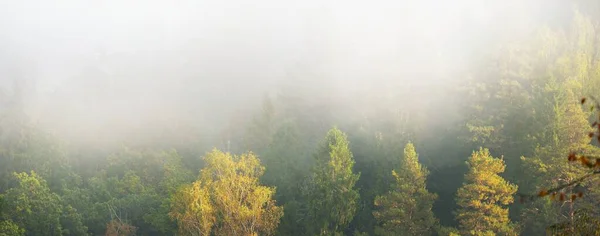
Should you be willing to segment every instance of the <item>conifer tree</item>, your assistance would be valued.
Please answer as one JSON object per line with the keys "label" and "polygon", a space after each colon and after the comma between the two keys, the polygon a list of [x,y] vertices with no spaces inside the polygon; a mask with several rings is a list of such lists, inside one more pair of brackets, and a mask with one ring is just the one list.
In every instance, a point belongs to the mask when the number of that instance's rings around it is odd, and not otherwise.
{"label": "conifer tree", "polygon": [[355,215],[357,202],[359,197],[358,191],[354,187],[356,182],[359,178],[359,174],[354,174],[353,169],[354,163],[353,156],[349,148],[349,144],[346,134],[336,128],[332,128],[329,132],[316,153],[316,165],[313,171],[312,188],[308,196],[309,206],[307,228],[312,235],[333,235],[341,233],[348,225]]}
{"label": "conifer tree", "polygon": [[463,235],[516,235],[515,230],[510,221],[508,215],[509,212],[506,206],[510,204],[514,201],[513,195],[517,190],[517,186],[508,182],[498,175],[505,170],[504,160],[495,158],[490,155],[489,150],[480,148],[480,150],[473,153],[467,163],[469,170],[465,177],[465,181],[462,187],[458,190],[456,201],[459,208],[455,214],[458,221],[460,230]]}
{"label": "conifer tree", "polygon": [[418,161],[418,156],[412,143],[408,143],[404,149],[404,155],[400,170],[398,171],[393,170],[392,174],[395,178],[395,182],[391,187],[391,191],[385,195],[376,197],[374,204],[379,209],[373,212],[373,214],[379,223],[374,232],[379,235],[430,235],[437,221],[434,216],[432,210],[433,203],[438,195],[427,192],[426,185],[426,179],[428,175],[428,171]]}
{"label": "conifer tree", "polygon": [[299,130],[294,122],[286,121],[278,128],[273,137],[272,141],[264,155],[261,156],[261,163],[264,163],[266,169],[264,174],[261,179],[262,184],[276,187],[277,191],[274,197],[284,208],[284,215],[281,220],[278,230],[278,235],[291,235],[304,231],[303,225],[299,223],[303,217],[303,213],[304,208],[300,207],[304,201],[305,187],[306,182],[310,173],[308,166],[311,156],[305,154],[305,142],[301,139]]}
{"label": "conifer tree", "polygon": [[[539,146],[532,157],[522,157],[523,165],[532,177],[523,182],[522,186],[526,188],[526,192],[532,192],[539,190],[567,184],[586,174],[587,169],[565,161],[571,152],[576,152],[582,155],[588,155],[598,153],[598,149],[590,144],[589,132],[593,130],[587,120],[588,116],[577,102],[574,92],[582,87],[579,82],[570,80],[557,87],[553,92],[550,100],[553,105],[550,116],[550,125],[547,129],[548,137],[544,145]],[[577,204],[573,201],[568,201],[563,204],[557,204],[551,199],[540,200],[528,204],[522,215],[521,225],[524,233],[531,234],[544,232],[549,225],[556,223],[558,219],[567,219],[571,222],[576,220],[574,212],[581,207],[585,207],[585,201],[581,201]],[[573,188],[569,187],[560,191],[570,196]],[[551,193],[548,195],[558,195],[555,200],[560,200],[560,193]]]}

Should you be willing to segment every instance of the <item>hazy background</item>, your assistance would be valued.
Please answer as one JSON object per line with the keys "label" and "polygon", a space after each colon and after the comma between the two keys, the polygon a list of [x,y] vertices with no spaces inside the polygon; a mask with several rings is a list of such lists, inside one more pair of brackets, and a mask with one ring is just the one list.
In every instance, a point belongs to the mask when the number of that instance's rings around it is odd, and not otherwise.
{"label": "hazy background", "polygon": [[429,96],[427,107],[448,106],[448,103],[434,103],[444,99],[445,91],[466,76],[470,65],[477,62],[482,50],[512,40],[518,40],[531,33],[532,25],[541,21],[561,21],[559,1],[532,1],[528,4],[521,1],[481,1],[473,0],[451,1],[279,1],[269,0],[247,1],[78,1],[72,0],[40,1],[5,1],[0,1],[0,84],[9,94],[15,84],[21,87],[28,113],[35,123],[71,141],[122,141],[133,135],[143,137],[162,134],[165,130],[200,128],[205,136],[217,135],[232,117],[249,116],[248,107],[256,107],[265,95],[295,94],[306,99],[349,101],[358,98],[378,97],[400,93],[403,100],[418,101]]}

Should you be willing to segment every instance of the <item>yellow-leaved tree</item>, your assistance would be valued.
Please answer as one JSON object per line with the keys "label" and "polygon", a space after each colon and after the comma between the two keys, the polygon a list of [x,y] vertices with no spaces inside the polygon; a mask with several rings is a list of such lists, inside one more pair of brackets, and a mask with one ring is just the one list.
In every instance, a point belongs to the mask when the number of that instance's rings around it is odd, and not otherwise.
{"label": "yellow-leaved tree", "polygon": [[173,197],[171,208],[170,217],[176,221],[181,235],[273,235],[283,214],[283,208],[276,205],[273,196],[275,192],[274,188],[260,185],[259,180],[265,170],[259,160],[253,153],[246,153],[238,156],[214,150],[205,156],[206,167],[201,170],[200,178],[191,185],[181,188]]}

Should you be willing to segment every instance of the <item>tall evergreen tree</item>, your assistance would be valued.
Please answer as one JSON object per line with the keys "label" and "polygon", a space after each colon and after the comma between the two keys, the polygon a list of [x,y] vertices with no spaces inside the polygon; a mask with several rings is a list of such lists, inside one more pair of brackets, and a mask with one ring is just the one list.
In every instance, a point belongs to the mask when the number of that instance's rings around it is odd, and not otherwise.
{"label": "tall evergreen tree", "polygon": [[430,235],[437,221],[434,216],[431,209],[437,195],[427,191],[426,186],[426,181],[428,174],[428,170],[420,165],[418,159],[418,155],[413,144],[409,142],[404,149],[404,155],[401,167],[398,172],[394,170],[392,172],[396,182],[391,186],[391,191],[385,195],[376,197],[375,202],[375,206],[379,208],[373,213],[378,222],[375,233],[379,235]]}
{"label": "tall evergreen tree", "polygon": [[282,235],[289,235],[303,231],[302,224],[297,224],[302,217],[301,206],[304,199],[303,186],[310,172],[309,164],[311,155],[306,155],[305,143],[300,136],[298,128],[294,122],[289,121],[283,122],[273,136],[272,141],[265,154],[261,156],[261,163],[264,163],[266,169],[264,174],[261,179],[261,182],[269,186],[275,186],[277,189],[275,196],[276,201],[284,206],[284,215],[278,228],[278,233]]}
{"label": "tall evergreen tree", "polygon": [[374,201],[377,196],[385,194],[388,190],[395,177],[389,174],[400,165],[396,157],[401,156],[396,151],[398,145],[387,140],[399,140],[402,138],[396,137],[390,137],[386,136],[380,132],[375,132],[372,127],[359,127],[350,131],[350,140],[353,144],[351,150],[356,161],[355,170],[362,174],[356,185],[359,190],[360,196],[356,215],[352,223],[354,229],[372,235],[377,222],[373,214],[374,208]]}
{"label": "tall evergreen tree", "polygon": [[473,153],[467,163],[469,170],[465,177],[465,181],[462,187],[458,190],[456,200],[457,204],[459,208],[456,213],[456,219],[458,220],[460,229],[464,235],[491,235],[495,234],[506,235],[516,235],[515,230],[508,217],[509,210],[505,207],[514,201],[513,195],[517,190],[517,186],[508,182],[498,175],[505,171],[505,165],[503,160],[492,157],[487,149],[480,148],[480,150]]}
{"label": "tall evergreen tree", "polygon": [[[592,131],[587,120],[587,115],[578,103],[573,91],[581,87],[578,81],[570,80],[561,85],[547,86],[556,88],[552,92],[548,104],[552,105],[549,112],[550,120],[547,130],[547,136],[545,144],[540,144],[532,157],[522,157],[523,165],[532,176],[522,183],[527,192],[533,192],[569,183],[585,174],[587,170],[580,166],[572,164],[566,161],[570,152],[577,152],[583,154],[598,154],[598,149],[590,144],[590,139],[587,134]],[[522,215],[521,225],[525,233],[532,234],[544,232],[547,227],[563,219],[575,220],[575,211],[581,206],[585,206],[584,201],[578,201],[577,206],[574,201],[569,201],[565,204],[556,204],[548,199],[533,202],[527,206]],[[562,191],[570,192],[573,188],[568,188]]]}
{"label": "tall evergreen tree", "polygon": [[333,235],[342,233],[346,228],[355,215],[356,207],[359,196],[358,192],[354,187],[356,182],[359,178],[359,174],[353,173],[354,160],[351,152],[349,148],[349,144],[346,134],[336,128],[332,128],[329,132],[316,153],[316,164],[313,171],[312,188],[309,193],[308,201],[309,199],[307,228],[312,235]]}

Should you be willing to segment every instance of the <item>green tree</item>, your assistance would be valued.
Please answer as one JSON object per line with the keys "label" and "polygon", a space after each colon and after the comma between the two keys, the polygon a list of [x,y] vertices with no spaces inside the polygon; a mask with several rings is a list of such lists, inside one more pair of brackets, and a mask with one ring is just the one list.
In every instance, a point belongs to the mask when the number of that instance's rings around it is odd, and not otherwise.
{"label": "green tree", "polygon": [[236,156],[216,150],[214,150],[205,156],[206,167],[201,171],[200,178],[193,185],[185,187],[174,196],[170,215],[177,223],[181,234],[188,235],[274,235],[284,210],[275,204],[275,200],[272,199],[275,192],[274,188],[260,185],[259,179],[264,172],[264,168],[257,157],[252,152]]}
{"label": "green tree", "polygon": [[0,221],[0,236],[24,236],[25,234],[25,230],[21,228],[13,222],[10,220],[3,220],[5,221]]}
{"label": "green tree", "polygon": [[514,201],[513,195],[517,190],[517,186],[508,182],[498,175],[504,171],[505,165],[503,160],[492,157],[487,149],[480,148],[480,150],[473,153],[467,163],[469,170],[465,177],[465,181],[462,187],[457,191],[456,201],[459,208],[456,212],[456,218],[459,223],[461,232],[466,235],[491,235],[495,234],[506,235],[516,235],[515,230],[508,217],[509,212],[506,206]]}
{"label": "green tree", "polygon": [[178,228],[175,222],[169,218],[168,214],[170,209],[170,197],[180,186],[192,182],[194,177],[190,170],[183,165],[181,158],[175,150],[164,151],[158,150],[122,148],[122,149],[108,156],[105,165],[84,182],[73,188],[66,189],[62,196],[65,202],[70,204],[79,212],[85,212],[83,220],[91,233],[96,234],[104,234],[107,229],[107,225],[112,227],[129,226],[137,228],[137,233],[145,235],[160,234],[174,234]]}
{"label": "green tree", "polygon": [[413,144],[409,142],[405,147],[401,168],[397,171],[393,170],[392,173],[395,179],[395,183],[391,187],[391,191],[385,195],[376,197],[375,200],[375,205],[378,209],[373,213],[378,222],[375,233],[379,235],[430,235],[435,227],[437,222],[431,210],[437,195],[427,191],[426,186],[426,181],[428,173],[427,169],[421,166],[418,160],[418,155]]}
{"label": "green tree", "polygon": [[[573,91],[581,88],[580,82],[569,80],[561,85],[547,86],[549,96],[548,106],[550,111],[548,115],[550,121],[546,130],[546,140],[535,151],[533,157],[522,157],[524,170],[532,174],[530,178],[523,180],[520,185],[528,192],[534,192],[539,190],[570,183],[586,173],[587,169],[577,165],[573,165],[566,160],[570,153],[575,151],[583,155],[597,154],[598,150],[590,144],[590,138],[586,135],[592,131],[587,120],[588,116],[577,102]],[[556,223],[558,219],[563,218],[575,220],[574,211],[586,204],[577,204],[573,201],[568,201],[563,204],[556,204],[548,199],[528,203],[522,214],[521,225],[524,233],[533,234],[544,232],[549,225]],[[564,190],[567,194],[572,191],[572,186]],[[586,201],[578,201],[582,203]]]}
{"label": "green tree", "polygon": [[23,173],[14,173],[14,176],[17,180],[19,184],[17,187],[9,189],[4,197],[5,204],[4,209],[5,214],[9,216],[13,222],[21,228],[26,229],[26,235],[62,235],[62,227],[60,223],[61,214],[63,214],[60,197],[56,194],[51,192],[47,185],[45,180],[32,171],[31,174]]}
{"label": "green tree", "polygon": [[83,223],[84,218],[82,214],[76,209],[70,205],[68,205],[63,201],[63,205],[62,214],[60,219],[61,225],[63,229],[63,235],[88,235],[88,227]]}
{"label": "green tree", "polygon": [[[13,125],[18,127],[3,127],[3,118],[0,118],[0,193],[10,188],[9,184],[13,171],[18,173],[25,172],[34,171],[40,176],[44,178],[52,191],[59,192],[65,187],[71,184],[73,170],[69,167],[69,162],[66,150],[62,144],[54,137],[31,125],[19,123]],[[0,114],[3,116],[9,116],[4,114]]]}
{"label": "green tree", "polygon": [[56,138],[35,125],[28,116],[24,106],[25,105],[23,93],[26,92],[16,83],[12,96],[0,96],[0,194],[11,188],[10,183],[14,172],[18,173],[25,172],[34,171],[40,176],[45,179],[50,190],[57,192],[63,189],[67,184],[69,186],[73,171],[70,167],[70,162],[64,145]]}
{"label": "green tree", "polygon": [[341,233],[348,225],[353,218],[355,213],[359,196],[358,192],[354,187],[356,182],[359,178],[359,174],[354,174],[353,171],[354,162],[352,154],[349,148],[349,144],[346,134],[336,128],[332,128],[327,134],[316,154],[316,163],[313,174],[312,181],[312,188],[309,193],[308,202],[309,200],[308,213],[309,220],[307,227],[313,235],[329,235]]}
{"label": "green tree", "polygon": [[249,150],[254,150],[260,154],[264,154],[269,144],[274,140],[272,140],[275,129],[275,114],[275,107],[271,98],[265,95],[262,105],[262,109],[259,114],[255,116],[249,125],[247,132],[244,137],[245,147]]}
{"label": "green tree", "polygon": [[375,208],[374,203],[376,197],[385,194],[389,189],[391,183],[395,181],[394,176],[389,174],[394,170],[398,168],[400,164],[397,157],[401,155],[401,150],[398,150],[397,146],[404,146],[406,138],[400,134],[384,133],[376,130],[391,130],[387,127],[370,127],[362,124],[354,128],[349,131],[349,140],[353,144],[351,148],[355,162],[355,171],[360,172],[360,178],[355,185],[359,191],[360,197],[357,208],[357,212],[352,223],[356,230],[365,232],[372,235],[377,222],[373,214]]}
{"label": "green tree", "polygon": [[300,181],[305,177],[303,171],[307,170],[307,165],[304,153],[297,126],[292,122],[285,122],[278,129],[273,136],[273,140],[269,145],[266,151],[260,158],[266,169],[264,175],[261,180],[268,185],[277,187],[277,193],[278,201],[286,202],[294,199],[297,195],[297,188]]}
{"label": "green tree", "polygon": [[291,121],[287,121],[282,123],[273,136],[272,142],[268,147],[265,153],[260,157],[266,168],[265,173],[261,178],[261,182],[269,186],[275,186],[277,190],[275,197],[278,203],[284,205],[284,215],[278,228],[278,233],[282,235],[288,235],[303,231],[302,225],[298,223],[302,217],[301,206],[304,199],[302,190],[310,170],[308,167],[310,163],[309,159],[311,155],[306,155],[305,143],[302,139],[299,131],[295,123]]}

